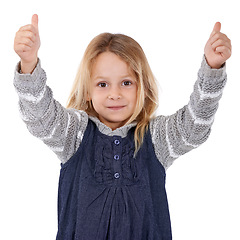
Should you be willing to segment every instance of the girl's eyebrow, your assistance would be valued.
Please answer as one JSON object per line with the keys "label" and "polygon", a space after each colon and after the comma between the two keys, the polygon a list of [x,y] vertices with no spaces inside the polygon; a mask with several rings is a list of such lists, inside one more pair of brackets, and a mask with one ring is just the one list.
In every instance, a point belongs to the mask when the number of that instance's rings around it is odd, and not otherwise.
{"label": "girl's eyebrow", "polygon": [[107,79],[107,77],[99,76],[97,76],[92,79],[94,80],[103,79]]}
{"label": "girl's eyebrow", "polygon": [[129,74],[123,76],[120,78],[130,78],[128,77],[133,78],[133,76]]}
{"label": "girl's eyebrow", "polygon": [[[99,75],[101,76],[96,76],[92,79],[95,80],[102,79],[107,80],[110,78],[106,77]],[[126,75],[120,76],[121,79],[128,78],[132,78],[134,77],[130,74],[128,74]]]}

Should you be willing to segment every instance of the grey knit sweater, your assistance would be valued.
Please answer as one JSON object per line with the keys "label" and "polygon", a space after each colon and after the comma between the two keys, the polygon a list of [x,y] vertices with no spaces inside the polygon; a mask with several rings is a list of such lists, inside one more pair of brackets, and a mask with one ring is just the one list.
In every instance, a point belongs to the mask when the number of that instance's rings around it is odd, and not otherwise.
{"label": "grey knit sweater", "polygon": [[[83,111],[65,108],[53,98],[52,90],[46,84],[47,78],[39,60],[38,64],[32,74],[21,74],[18,63],[15,73],[14,84],[19,97],[19,105],[21,117],[26,124],[28,129],[32,134],[40,139],[49,147],[54,151],[62,163],[66,163],[77,150],[81,142],[88,123],[89,118],[95,122],[100,132],[110,136],[117,135],[123,137],[127,135],[128,130],[136,125],[135,122],[117,129],[113,131],[96,118],[89,116]],[[201,144],[208,138],[210,131],[222,92],[226,82],[226,68],[225,64],[221,69],[211,69],[208,65],[204,57],[199,71],[197,80],[194,86],[194,90],[191,96],[188,104],[171,116],[158,116],[150,121],[150,130],[156,155],[158,159],[166,169],[180,156],[197,147]]]}

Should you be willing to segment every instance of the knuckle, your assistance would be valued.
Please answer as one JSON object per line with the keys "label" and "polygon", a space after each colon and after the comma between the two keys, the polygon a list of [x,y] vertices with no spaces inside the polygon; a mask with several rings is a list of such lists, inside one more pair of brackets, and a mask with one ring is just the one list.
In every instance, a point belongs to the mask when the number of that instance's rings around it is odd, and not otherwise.
{"label": "knuckle", "polygon": [[225,41],[222,39],[220,39],[219,42],[220,45],[224,45]]}
{"label": "knuckle", "polygon": [[32,41],[28,38],[27,38],[25,43],[29,46],[33,45],[32,44]]}
{"label": "knuckle", "polygon": [[228,36],[225,34],[222,35],[227,39],[228,39]]}
{"label": "knuckle", "polygon": [[34,33],[33,32],[29,32],[28,35],[28,36],[30,39],[34,39]]}
{"label": "knuckle", "polygon": [[220,38],[222,34],[223,33],[218,32],[215,34],[216,38]]}
{"label": "knuckle", "polygon": [[24,51],[26,51],[30,49],[30,47],[26,45],[24,47]]}
{"label": "knuckle", "polygon": [[36,29],[32,26],[34,25],[29,25],[29,30],[32,32]]}
{"label": "knuckle", "polygon": [[18,32],[23,31],[24,27],[25,26],[23,26],[19,28]]}
{"label": "knuckle", "polygon": [[30,49],[29,48],[28,46],[24,44],[23,46],[22,44],[22,50],[21,48],[22,52],[25,52]]}

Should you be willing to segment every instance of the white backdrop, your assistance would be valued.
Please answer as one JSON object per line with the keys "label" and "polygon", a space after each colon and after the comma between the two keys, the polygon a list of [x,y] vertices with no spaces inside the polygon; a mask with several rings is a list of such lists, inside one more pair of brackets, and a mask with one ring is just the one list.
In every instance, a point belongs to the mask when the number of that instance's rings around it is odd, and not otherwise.
{"label": "white backdrop", "polygon": [[227,64],[228,82],[215,119],[210,138],[204,145],[180,158],[167,170],[167,187],[172,223],[173,239],[178,240],[240,240],[240,196],[239,192],[240,174],[239,138],[240,134],[239,119],[239,69],[240,19],[238,2],[234,0],[203,0],[199,1],[185,0],[159,1],[123,0],[97,0],[59,1],[9,0],[0,4],[0,56],[1,90],[0,98],[1,110],[1,129],[0,206],[0,239],[5,240],[19,239],[30,240],[54,240],[57,229],[57,192],[60,163],[56,156],[42,143],[30,135],[19,116],[17,104],[18,99],[12,83],[15,66],[19,60],[13,49],[14,36],[20,26],[30,23],[32,14],[37,13],[39,17],[39,25],[41,41],[39,56],[48,76],[48,85],[53,89],[55,98],[65,105],[79,64],[86,46],[93,37],[102,32],[119,32],[129,35],[139,42],[146,54],[161,89],[160,94],[159,114],[169,115],[173,113],[188,102],[202,59],[204,46],[216,21],[222,21],[222,31],[232,39],[233,55]]}

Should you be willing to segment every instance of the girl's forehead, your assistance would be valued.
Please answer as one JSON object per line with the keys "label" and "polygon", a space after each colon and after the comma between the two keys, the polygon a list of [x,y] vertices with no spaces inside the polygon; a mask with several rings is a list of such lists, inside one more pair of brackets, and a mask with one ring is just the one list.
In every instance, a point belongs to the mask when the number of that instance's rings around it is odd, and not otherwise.
{"label": "girl's forehead", "polygon": [[94,62],[92,68],[92,77],[95,78],[113,76],[125,77],[128,76],[134,76],[133,70],[131,68],[128,63],[115,54],[110,52],[104,52],[99,55]]}

